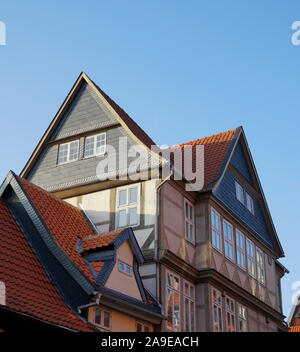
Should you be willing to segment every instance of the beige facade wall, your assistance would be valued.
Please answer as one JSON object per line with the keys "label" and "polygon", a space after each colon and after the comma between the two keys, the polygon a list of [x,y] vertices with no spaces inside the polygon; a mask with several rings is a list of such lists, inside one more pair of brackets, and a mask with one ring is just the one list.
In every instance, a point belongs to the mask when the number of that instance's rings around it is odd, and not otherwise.
{"label": "beige facade wall", "polygon": [[133,270],[131,270],[131,276],[130,276],[118,270],[118,262],[119,260],[128,265],[133,267],[133,254],[128,242],[124,242],[117,250],[117,258],[116,263],[105,285],[107,287],[123,293],[136,298],[142,301],[142,298],[136,280]]}

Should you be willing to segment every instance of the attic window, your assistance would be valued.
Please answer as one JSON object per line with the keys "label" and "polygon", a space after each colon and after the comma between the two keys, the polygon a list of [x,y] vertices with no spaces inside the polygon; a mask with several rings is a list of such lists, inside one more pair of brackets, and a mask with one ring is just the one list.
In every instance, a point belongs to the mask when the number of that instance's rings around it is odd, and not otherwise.
{"label": "attic window", "polygon": [[57,164],[62,164],[78,160],[79,150],[79,142],[78,140],[67,143],[61,144],[59,145],[58,154]]}
{"label": "attic window", "polygon": [[91,136],[85,138],[84,155],[85,158],[105,154],[106,150],[106,133],[102,133],[97,135]]}
{"label": "attic window", "polygon": [[128,265],[120,261],[118,263],[118,270],[124,273],[129,276],[131,276],[132,272],[132,270],[131,266]]}
{"label": "attic window", "polygon": [[237,199],[243,204],[244,204],[244,191],[242,186],[237,182],[235,182],[236,194]]}
{"label": "attic window", "polygon": [[246,206],[249,211],[253,214],[254,214],[254,204],[253,199],[246,191]]}

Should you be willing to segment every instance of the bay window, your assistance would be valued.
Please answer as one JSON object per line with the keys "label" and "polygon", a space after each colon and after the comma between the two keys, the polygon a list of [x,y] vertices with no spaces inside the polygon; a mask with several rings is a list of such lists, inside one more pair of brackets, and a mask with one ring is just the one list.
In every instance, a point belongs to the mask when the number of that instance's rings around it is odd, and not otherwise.
{"label": "bay window", "polygon": [[211,210],[211,221],[212,239],[212,243],[213,247],[220,251],[222,251],[221,231],[221,227],[220,216],[212,207]]}
{"label": "bay window", "polygon": [[247,257],[248,273],[255,278],[256,274],[255,263],[255,256],[254,243],[250,240],[247,237],[246,241],[247,253]]}
{"label": "bay window", "polygon": [[228,221],[223,220],[223,229],[225,249],[225,256],[231,260],[233,261],[234,259],[234,246],[233,233],[233,229],[232,225],[227,222]]}
{"label": "bay window", "polygon": [[246,266],[245,253],[245,236],[238,230],[236,230],[236,247],[237,263],[241,268],[245,270]]}
{"label": "bay window", "polygon": [[264,255],[263,251],[259,248],[257,246],[256,250],[257,266],[257,278],[260,283],[265,284],[265,276],[264,259]]}

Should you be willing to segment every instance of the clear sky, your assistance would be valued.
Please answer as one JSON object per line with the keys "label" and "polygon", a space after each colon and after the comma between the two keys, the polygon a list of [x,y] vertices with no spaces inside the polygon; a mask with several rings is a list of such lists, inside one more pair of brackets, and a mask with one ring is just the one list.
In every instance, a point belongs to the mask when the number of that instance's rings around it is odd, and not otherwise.
{"label": "clear sky", "polygon": [[0,21],[5,22],[7,29],[7,45],[0,47],[0,86],[1,156],[0,176],[2,180],[10,169],[19,173],[81,71],[85,71],[100,87],[123,107],[157,143],[171,145],[227,130],[243,125],[275,224],[286,255],[282,263],[292,272],[284,278],[282,285],[285,315],[291,310],[292,282],[300,280],[299,250],[300,242],[298,218],[299,214],[299,181],[300,47],[291,45],[291,24],[300,18],[300,1],[248,0],[190,1],[133,1],[100,0],[74,1],[21,1],[11,0],[0,3]]}

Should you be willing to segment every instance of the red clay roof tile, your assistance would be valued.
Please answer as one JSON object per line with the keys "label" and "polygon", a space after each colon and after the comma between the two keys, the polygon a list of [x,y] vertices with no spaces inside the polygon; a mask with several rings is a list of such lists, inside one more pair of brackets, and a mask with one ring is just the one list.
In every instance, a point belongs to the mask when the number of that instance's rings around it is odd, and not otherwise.
{"label": "red clay roof tile", "polygon": [[82,331],[95,331],[89,325],[83,321],[66,305],[49,278],[43,268],[14,219],[8,208],[5,200],[0,199],[0,237],[1,241],[0,262],[0,281],[4,281],[6,288],[6,307],[13,310],[27,314],[35,318],[71,329]]}
{"label": "red clay roof tile", "polygon": [[[236,129],[235,129],[219,133],[211,136],[184,143],[165,149],[165,152],[171,152],[176,150],[180,148],[183,150],[184,146],[189,145],[193,147],[199,145],[204,145],[204,188],[208,187],[212,182],[214,182],[222,163],[224,159],[229,146],[234,136]],[[196,150],[197,149],[193,148],[193,167],[195,164],[196,154]],[[171,154],[171,161],[173,157]]]}

